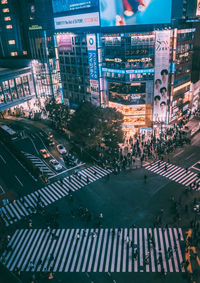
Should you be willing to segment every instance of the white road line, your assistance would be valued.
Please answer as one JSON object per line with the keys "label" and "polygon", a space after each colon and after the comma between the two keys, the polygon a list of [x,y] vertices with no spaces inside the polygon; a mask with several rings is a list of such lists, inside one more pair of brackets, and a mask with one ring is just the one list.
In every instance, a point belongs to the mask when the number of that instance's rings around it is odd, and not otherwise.
{"label": "white road line", "polygon": [[117,229],[114,229],[115,233],[114,236],[111,230],[111,236],[114,238],[113,247],[112,259],[111,264],[111,272],[114,272],[115,268],[116,253],[117,238]]}
{"label": "white road line", "polygon": [[175,157],[183,153],[185,151],[183,150],[174,155],[174,157]]}
{"label": "white road line", "polygon": [[2,155],[0,155],[0,157],[4,163],[5,165],[6,163],[6,162]]}
{"label": "white road line", "polygon": [[174,249],[174,242],[173,237],[172,230],[173,229],[169,228],[169,233],[170,237],[171,245],[173,252],[173,258],[176,272],[180,272],[179,271],[177,260],[176,253]]}
{"label": "white road line", "polygon": [[100,251],[102,240],[104,229],[101,229],[100,232],[98,243],[96,255],[96,259],[95,260],[93,272],[96,272],[97,270],[98,263],[100,256]]}
{"label": "white road line", "polygon": [[[142,228],[139,228],[139,243],[140,241],[139,245],[140,249],[139,248],[140,263],[140,268],[142,267],[143,269],[143,241]],[[145,270],[141,269],[140,270],[140,272],[142,272]]]}
{"label": "white road line", "polygon": [[19,183],[23,188],[24,185],[23,184],[15,174],[15,177]]}
{"label": "white road line", "polygon": [[[134,228],[134,246],[137,246],[138,244],[138,243],[137,240],[138,242],[137,237],[137,228]],[[134,272],[137,272],[138,268],[138,257],[134,259]],[[137,250],[138,252],[138,247]]]}
{"label": "white road line", "polygon": [[104,236],[105,236],[104,240],[103,245],[101,256],[100,264],[99,268],[99,272],[102,272],[103,270],[103,265],[104,261],[105,251],[107,239],[108,233],[108,229],[106,229],[105,232]]}

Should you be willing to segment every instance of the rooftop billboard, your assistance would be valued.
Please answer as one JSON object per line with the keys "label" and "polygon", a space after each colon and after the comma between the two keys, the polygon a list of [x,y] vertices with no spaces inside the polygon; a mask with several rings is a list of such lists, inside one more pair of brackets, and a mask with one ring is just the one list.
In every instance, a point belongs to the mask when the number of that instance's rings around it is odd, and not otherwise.
{"label": "rooftop billboard", "polygon": [[74,10],[85,8],[97,7],[98,5],[98,0],[52,0],[53,11],[54,13],[65,12],[69,11]]}
{"label": "rooftop billboard", "polygon": [[55,29],[63,29],[83,27],[88,27],[99,26],[100,22],[99,21],[99,13],[97,12],[93,12],[95,13],[80,14],[71,16],[67,16],[59,17],[54,18]]}
{"label": "rooftop billboard", "polygon": [[152,24],[171,23],[171,12],[172,0],[108,0],[99,0],[100,4],[100,8],[101,24],[102,27],[124,26],[131,25]]}

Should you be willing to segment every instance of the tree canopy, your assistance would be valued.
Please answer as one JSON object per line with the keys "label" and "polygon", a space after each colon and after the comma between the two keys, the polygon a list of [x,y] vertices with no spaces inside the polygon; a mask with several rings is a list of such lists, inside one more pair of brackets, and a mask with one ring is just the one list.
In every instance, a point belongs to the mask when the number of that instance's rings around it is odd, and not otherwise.
{"label": "tree canopy", "polygon": [[88,102],[84,102],[86,103],[81,104],[72,117],[69,124],[69,130],[72,132],[75,143],[86,149],[93,149],[101,145],[109,148],[110,149],[118,148],[118,144],[123,141],[123,133],[122,129],[123,115],[112,108],[104,108],[98,107]]}
{"label": "tree canopy", "polygon": [[60,103],[56,103],[55,99],[51,99],[53,100],[48,101],[45,106],[45,110],[46,110],[48,114],[48,118],[51,120],[53,125],[58,129],[67,128],[70,114],[68,106],[65,105]]}

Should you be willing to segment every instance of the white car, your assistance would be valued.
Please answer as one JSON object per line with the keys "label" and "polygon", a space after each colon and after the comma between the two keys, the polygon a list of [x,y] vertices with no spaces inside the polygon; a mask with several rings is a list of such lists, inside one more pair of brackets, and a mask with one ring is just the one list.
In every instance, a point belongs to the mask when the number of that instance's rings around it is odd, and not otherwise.
{"label": "white car", "polygon": [[51,159],[50,162],[50,163],[56,171],[58,171],[62,169],[62,165],[56,160],[55,159]]}
{"label": "white car", "polygon": [[62,144],[58,144],[60,145],[57,145],[57,149],[60,154],[66,154],[67,152],[67,151],[63,145]]}

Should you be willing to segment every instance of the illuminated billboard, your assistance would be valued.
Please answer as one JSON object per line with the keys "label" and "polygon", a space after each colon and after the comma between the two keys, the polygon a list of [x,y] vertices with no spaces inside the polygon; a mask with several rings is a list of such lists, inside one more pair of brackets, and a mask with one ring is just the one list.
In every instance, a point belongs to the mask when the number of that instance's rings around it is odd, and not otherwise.
{"label": "illuminated billboard", "polygon": [[85,8],[97,7],[98,5],[98,0],[52,0],[53,11],[54,13],[65,12],[69,11],[74,10]]}
{"label": "illuminated billboard", "polygon": [[146,95],[145,91],[146,87],[145,83],[133,83],[129,84],[119,83],[109,83],[109,101],[110,101],[121,104],[126,105],[145,104],[146,100]]}
{"label": "illuminated billboard", "polygon": [[72,50],[72,39],[71,35],[67,34],[59,34],[61,35],[56,35],[57,45],[59,51],[62,52],[71,52]]}
{"label": "illuminated billboard", "polygon": [[99,26],[100,23],[99,18],[99,13],[97,12],[93,13],[81,14],[71,16],[67,16],[59,17],[54,18],[55,29],[66,29],[71,28],[86,27],[95,26]]}
{"label": "illuminated billboard", "polygon": [[196,12],[196,16],[200,16],[200,0],[197,0],[197,7]]}
{"label": "illuminated billboard", "polygon": [[170,46],[170,32],[169,30],[167,31],[156,31],[155,57],[155,66],[154,89],[154,113],[153,118],[154,122],[162,122],[167,123],[168,121],[168,107],[169,99],[168,80],[169,72]]}
{"label": "illuminated billboard", "polygon": [[115,26],[137,25],[146,24],[152,24],[171,23],[171,12],[172,0],[108,0],[100,0],[100,7],[101,25],[102,27]]}

